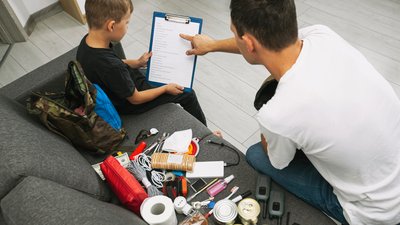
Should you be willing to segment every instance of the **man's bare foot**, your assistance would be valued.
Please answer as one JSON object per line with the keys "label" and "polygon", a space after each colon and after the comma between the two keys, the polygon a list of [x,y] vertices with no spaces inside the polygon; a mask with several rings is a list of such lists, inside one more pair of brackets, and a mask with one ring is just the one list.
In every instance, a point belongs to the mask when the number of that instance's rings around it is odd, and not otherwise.
{"label": "man's bare foot", "polygon": [[213,131],[213,134],[218,137],[221,138],[223,138],[222,133],[221,131],[217,130],[218,131]]}

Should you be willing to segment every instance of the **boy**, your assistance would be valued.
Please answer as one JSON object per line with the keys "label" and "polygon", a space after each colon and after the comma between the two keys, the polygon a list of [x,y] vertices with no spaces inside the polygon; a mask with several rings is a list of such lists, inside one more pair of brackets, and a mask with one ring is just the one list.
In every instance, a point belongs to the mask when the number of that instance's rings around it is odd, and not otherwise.
{"label": "boy", "polygon": [[138,59],[132,59],[128,60],[119,58],[112,48],[112,42],[118,42],[123,38],[127,31],[131,15],[133,11],[133,6],[131,0],[86,0],[85,7],[89,31],[82,40],[78,48],[77,55],[77,59],[80,63],[87,77],[91,82],[99,85],[105,92],[120,113],[125,114],[133,114],[145,112],[162,104],[169,103],[178,103],[188,112],[195,117],[206,126],[206,120],[200,105],[194,92],[190,93],[183,92],[183,87],[179,85],[172,83],[159,87],[152,87],[146,80],[144,75],[140,73],[137,69],[146,65],[152,53],[145,53]]}

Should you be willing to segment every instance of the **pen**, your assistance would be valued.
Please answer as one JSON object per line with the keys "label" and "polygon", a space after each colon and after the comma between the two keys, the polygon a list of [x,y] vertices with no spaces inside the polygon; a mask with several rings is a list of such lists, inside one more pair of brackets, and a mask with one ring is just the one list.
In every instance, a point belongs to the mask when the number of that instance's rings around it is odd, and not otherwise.
{"label": "pen", "polygon": [[234,203],[238,202],[243,199],[251,195],[252,193],[252,192],[248,190],[248,191],[245,192],[232,199],[232,200]]}

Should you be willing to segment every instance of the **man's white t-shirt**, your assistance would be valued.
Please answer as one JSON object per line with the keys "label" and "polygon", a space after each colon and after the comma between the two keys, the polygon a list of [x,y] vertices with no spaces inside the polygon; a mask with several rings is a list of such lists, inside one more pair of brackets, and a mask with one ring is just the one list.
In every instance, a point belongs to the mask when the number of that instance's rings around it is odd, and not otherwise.
{"label": "man's white t-shirt", "polygon": [[400,101],[390,85],[359,52],[326,26],[316,25],[299,30],[299,37],[303,42],[302,50],[295,64],[284,75],[280,80],[274,97],[261,108],[257,117],[264,135],[268,143],[268,154],[273,166],[279,169],[286,167],[294,157],[297,148],[302,149],[311,162],[319,172],[332,186],[344,211],[345,218],[351,224],[395,224],[400,222]]}

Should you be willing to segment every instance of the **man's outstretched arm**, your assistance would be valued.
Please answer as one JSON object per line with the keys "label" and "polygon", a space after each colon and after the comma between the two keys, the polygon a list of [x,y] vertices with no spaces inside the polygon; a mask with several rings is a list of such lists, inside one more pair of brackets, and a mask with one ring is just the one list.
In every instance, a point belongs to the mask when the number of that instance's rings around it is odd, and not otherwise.
{"label": "man's outstretched arm", "polygon": [[230,38],[221,40],[215,40],[206,35],[202,34],[197,35],[193,36],[184,34],[180,34],[180,37],[191,42],[193,48],[189,50],[185,53],[188,55],[204,55],[210,52],[224,52],[240,54],[240,52],[236,44],[236,42],[234,38]]}

